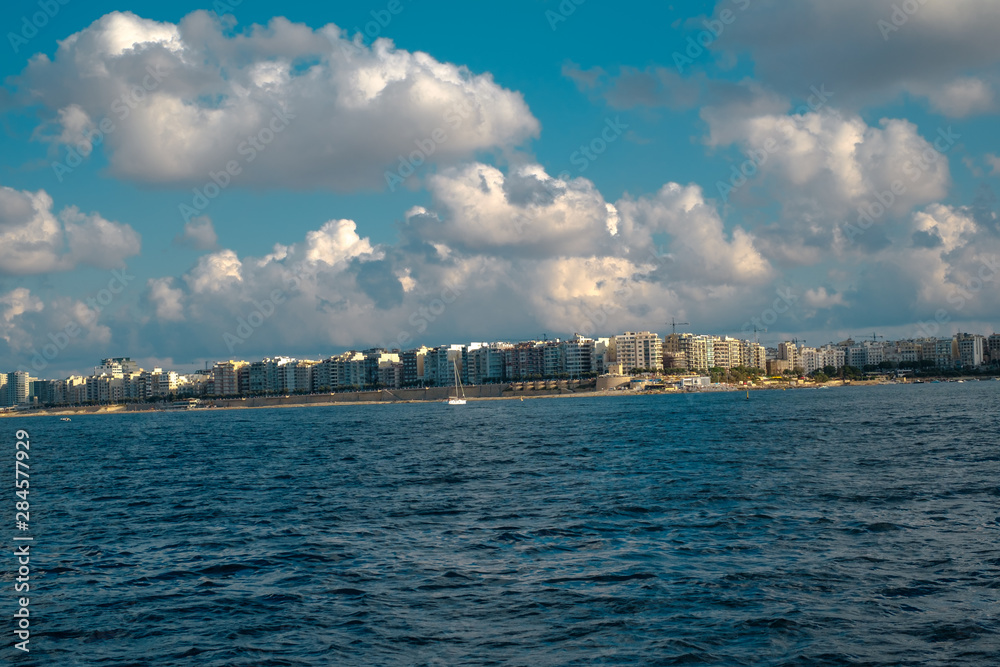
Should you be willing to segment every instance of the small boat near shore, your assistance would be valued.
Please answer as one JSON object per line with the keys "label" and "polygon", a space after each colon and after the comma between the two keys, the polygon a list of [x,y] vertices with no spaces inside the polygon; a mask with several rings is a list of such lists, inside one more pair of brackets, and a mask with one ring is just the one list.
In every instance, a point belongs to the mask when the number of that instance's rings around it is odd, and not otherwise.
{"label": "small boat near shore", "polygon": [[465,405],[467,401],[461,383],[459,371],[457,367],[457,361],[453,361],[454,374],[455,378],[455,396],[450,398],[447,402],[450,405]]}
{"label": "small boat near shore", "polygon": [[64,417],[59,419],[61,420],[59,421],[66,422],[70,422],[72,418]]}

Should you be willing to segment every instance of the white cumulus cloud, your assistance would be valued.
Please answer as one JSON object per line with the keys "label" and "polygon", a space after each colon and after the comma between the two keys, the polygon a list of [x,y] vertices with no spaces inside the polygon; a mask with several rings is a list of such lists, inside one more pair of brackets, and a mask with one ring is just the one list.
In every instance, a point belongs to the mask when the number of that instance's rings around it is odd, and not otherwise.
{"label": "white cumulus cloud", "polygon": [[81,265],[103,268],[112,268],[124,265],[125,258],[138,254],[140,250],[140,237],[130,226],[106,220],[97,213],[85,214],[72,206],[66,207],[57,215],[53,213],[53,199],[43,190],[32,192],[0,187],[0,274],[19,275],[39,274],[70,270]]}
{"label": "white cumulus cloud", "polygon": [[84,155],[100,142],[115,176],[149,183],[202,184],[232,163],[231,177],[234,184],[258,187],[324,188],[341,191],[385,188],[388,172],[409,169],[410,155],[424,151],[411,162],[454,163],[480,151],[507,149],[539,134],[539,125],[520,95],[496,85],[490,74],[476,74],[459,65],[437,61],[425,53],[400,50],[385,38],[366,46],[332,23],[316,30],[280,17],[233,35],[212,14],[198,10],[176,25],[152,21],[128,12],[112,12],[61,42],[53,58],[36,55],[15,83],[20,93],[49,112],[38,135],[58,145],[73,144]]}

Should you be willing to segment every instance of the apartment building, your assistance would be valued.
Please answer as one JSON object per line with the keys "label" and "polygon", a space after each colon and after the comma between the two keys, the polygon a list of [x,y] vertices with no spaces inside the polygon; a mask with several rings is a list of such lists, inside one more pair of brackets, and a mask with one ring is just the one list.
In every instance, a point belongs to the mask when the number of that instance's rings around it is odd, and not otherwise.
{"label": "apartment building", "polygon": [[744,341],[726,336],[713,338],[713,367],[718,367],[728,369],[746,365],[744,357],[745,347]]}
{"label": "apartment building", "polygon": [[657,333],[647,332],[627,332],[614,336],[614,351],[616,363],[621,365],[622,369],[626,372],[634,368],[657,370],[662,370],[662,341]]}
{"label": "apartment building", "polygon": [[976,367],[982,365],[984,360],[984,351],[986,340],[983,336],[976,334],[960,333],[954,337],[957,354],[955,358],[958,363],[963,367]]}
{"label": "apartment building", "polygon": [[2,396],[0,396],[3,400],[3,406],[14,406],[27,404],[29,402],[30,390],[30,383],[32,379],[27,372],[21,371],[14,371],[16,372],[7,373]]}
{"label": "apartment building", "polygon": [[422,347],[402,352],[400,356],[403,364],[403,375],[402,380],[403,386],[415,386],[424,382],[425,377],[424,366],[425,359],[429,348],[422,346]]}
{"label": "apartment building", "polygon": [[993,333],[986,339],[986,346],[984,353],[988,358],[991,364],[995,365],[1000,364],[1000,334]]}

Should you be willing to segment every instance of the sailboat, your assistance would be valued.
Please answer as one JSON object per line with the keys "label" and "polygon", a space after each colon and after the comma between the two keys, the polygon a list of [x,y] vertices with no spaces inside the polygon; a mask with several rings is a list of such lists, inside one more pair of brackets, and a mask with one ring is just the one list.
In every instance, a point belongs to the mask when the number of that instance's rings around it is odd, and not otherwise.
{"label": "sailboat", "polygon": [[465,397],[464,390],[461,384],[460,376],[456,361],[453,360],[453,365],[455,380],[455,396],[448,399],[448,405],[465,405],[467,401]]}

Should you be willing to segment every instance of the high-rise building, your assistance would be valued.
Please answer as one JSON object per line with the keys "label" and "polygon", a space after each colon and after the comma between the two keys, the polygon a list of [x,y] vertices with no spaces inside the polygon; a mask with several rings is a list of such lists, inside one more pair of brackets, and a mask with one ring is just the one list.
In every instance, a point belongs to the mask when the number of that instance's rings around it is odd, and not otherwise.
{"label": "high-rise building", "polygon": [[365,363],[365,373],[364,384],[366,387],[381,383],[380,377],[381,373],[380,369],[387,363],[395,363],[400,361],[398,351],[391,352],[381,348],[376,348],[365,351],[364,355]]}
{"label": "high-rise building", "polygon": [[737,339],[726,336],[727,337],[713,337],[713,367],[720,367],[725,369],[729,369],[746,365],[744,360],[745,342]]}
{"label": "high-rise building", "polygon": [[957,361],[964,367],[977,367],[983,364],[985,338],[981,335],[976,334],[960,333],[955,338],[957,349]]}
{"label": "high-rise building", "polygon": [[280,367],[284,376],[284,390],[288,393],[307,393],[313,391],[313,380],[312,376],[314,368],[319,362],[307,360],[295,360],[285,364]]}
{"label": "high-rise building", "polygon": [[1000,334],[994,333],[987,338],[987,347],[984,353],[988,356],[989,360],[992,365],[1000,365]]}
{"label": "high-rise building", "polygon": [[950,339],[939,339],[935,340],[934,349],[934,355],[935,365],[940,368],[953,368],[957,356],[954,341]]}
{"label": "high-rise building", "polygon": [[663,344],[662,361],[664,368],[689,368],[689,364],[686,352],[690,345],[691,334],[679,334],[673,333],[665,337]]}
{"label": "high-rise building", "polygon": [[658,334],[647,332],[627,332],[614,336],[614,349],[616,361],[626,373],[633,369],[662,370],[662,342]]}
{"label": "high-rise building", "polygon": [[877,366],[885,360],[885,344],[877,341],[866,341],[863,345],[865,349],[865,366]]}
{"label": "high-rise building", "polygon": [[[291,363],[293,359],[286,357],[278,357],[274,358],[266,358],[260,361],[256,361],[250,364],[246,372],[246,380],[247,392],[251,394],[272,394],[283,393],[286,389],[285,383],[286,379],[286,374],[283,368],[286,364]],[[237,384],[241,383],[241,378],[237,374]]]}
{"label": "high-rise building", "polygon": [[563,341],[563,372],[573,379],[597,373],[597,367],[595,357],[596,341],[575,333],[573,340]]}
{"label": "high-rise building", "polygon": [[505,380],[505,356],[504,351],[513,347],[508,343],[497,342],[499,343],[472,343],[467,347],[466,372],[468,384],[480,384],[492,382],[499,382]]}
{"label": "high-rise building", "polygon": [[403,366],[402,361],[384,360],[379,362],[378,371],[378,382],[380,386],[390,389],[400,388],[402,386]]}
{"label": "high-rise building", "polygon": [[778,348],[777,360],[786,362],[787,368],[790,371],[797,367],[801,367],[798,348],[794,342],[787,341],[779,343]]}
{"label": "high-rise building", "polygon": [[748,368],[754,368],[762,370],[766,370],[766,348],[761,344],[751,341],[744,341],[743,365]]}
{"label": "high-rise building", "polygon": [[159,368],[155,368],[148,376],[148,395],[155,396],[166,397],[177,393],[178,374],[173,371],[165,371]]}
{"label": "high-rise building", "polygon": [[686,346],[685,354],[687,361],[687,369],[692,370],[706,371],[715,367],[714,346],[714,339],[710,336],[699,335],[682,338],[682,345]]}
{"label": "high-rise building", "polygon": [[22,371],[17,371],[6,374],[5,393],[4,406],[11,406],[22,405],[29,403],[30,389],[30,382],[29,373]]}
{"label": "high-rise building", "polygon": [[404,387],[420,385],[424,380],[424,363],[428,348],[422,346],[420,348],[404,351],[401,355],[401,360],[403,364],[403,373],[402,382]]}
{"label": "high-rise building", "polygon": [[505,360],[505,379],[514,380],[539,379],[543,377],[544,367],[544,354],[543,349],[537,341],[518,342],[504,350]]}
{"label": "high-rise building", "polygon": [[233,396],[239,394],[239,376],[238,372],[241,367],[250,365],[245,361],[239,361],[229,360],[224,362],[217,362],[213,368],[214,393],[219,396]]}
{"label": "high-rise building", "polygon": [[543,363],[542,376],[548,378],[554,378],[565,373],[565,347],[559,339],[545,341],[542,345]]}

